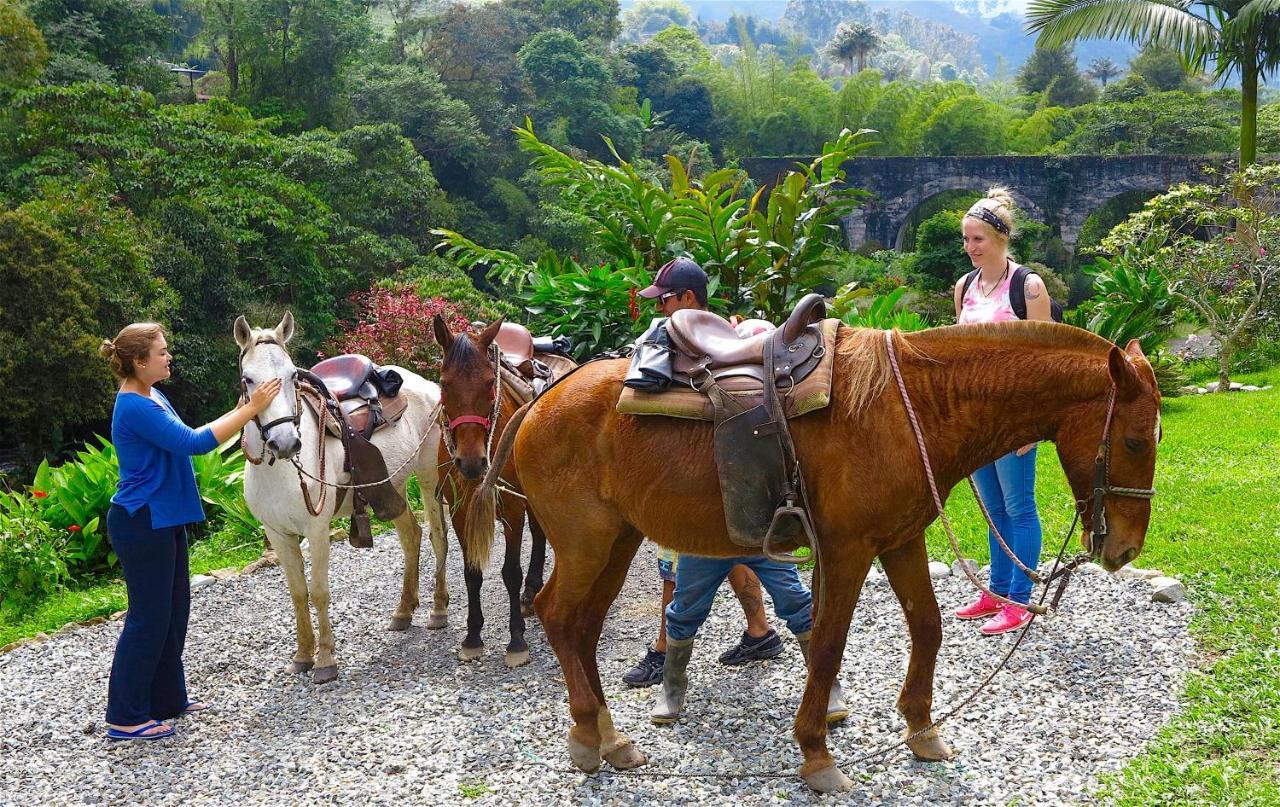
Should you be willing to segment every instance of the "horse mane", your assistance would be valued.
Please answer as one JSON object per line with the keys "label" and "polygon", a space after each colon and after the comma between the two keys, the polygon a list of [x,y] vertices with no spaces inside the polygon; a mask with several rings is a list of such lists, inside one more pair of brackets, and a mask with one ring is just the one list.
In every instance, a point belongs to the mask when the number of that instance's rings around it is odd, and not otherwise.
{"label": "horse mane", "polygon": [[464,332],[454,335],[453,341],[444,356],[444,360],[456,365],[472,363],[481,354],[471,336]]}
{"label": "horse mane", "polygon": [[[983,348],[1011,347],[1040,349],[1081,354],[1096,358],[1107,353],[1114,345],[1104,338],[1085,330],[1049,322],[1029,321],[1014,327],[988,323],[946,326],[907,334],[893,328],[895,348],[900,358],[938,362],[933,349],[945,346],[950,351],[965,350],[966,344]],[[882,329],[842,327],[837,332],[835,397],[850,417],[858,417],[868,405],[882,394],[893,376]]]}

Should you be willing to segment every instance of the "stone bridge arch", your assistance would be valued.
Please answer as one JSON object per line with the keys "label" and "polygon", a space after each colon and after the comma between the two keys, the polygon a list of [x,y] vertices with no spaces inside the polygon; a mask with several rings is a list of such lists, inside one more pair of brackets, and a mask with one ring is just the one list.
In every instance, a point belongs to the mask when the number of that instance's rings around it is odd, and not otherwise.
{"label": "stone bridge arch", "polygon": [[[849,215],[844,223],[848,246],[854,251],[872,244],[901,250],[910,214],[929,198],[950,190],[984,190],[996,185],[1007,187],[1028,216],[1048,224],[1061,238],[1065,247],[1072,252],[1087,217],[1109,200],[1129,191],[1163,192],[1177,183],[1215,181],[1212,169],[1233,163],[1230,156],[1128,155],[1120,156],[996,156],[892,157],[860,157],[845,165],[848,185],[870,191],[872,199]],[[743,166],[757,183],[769,186],[798,162],[807,162],[812,158],[782,157],[743,159]]]}

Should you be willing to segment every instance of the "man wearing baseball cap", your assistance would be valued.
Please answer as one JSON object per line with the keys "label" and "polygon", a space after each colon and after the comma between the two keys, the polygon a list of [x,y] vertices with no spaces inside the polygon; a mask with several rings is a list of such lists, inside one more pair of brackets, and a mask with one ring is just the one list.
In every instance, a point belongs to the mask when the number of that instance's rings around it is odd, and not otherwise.
{"label": "man wearing baseball cap", "polygon": [[[778,657],[783,651],[781,639],[768,623],[763,606],[763,589],[757,576],[746,566],[734,564],[727,577],[743,609],[748,626],[740,642],[720,656],[720,662],[732,666]],[[708,276],[696,262],[687,258],[676,258],[660,268],[652,284],[638,293],[642,297],[654,300],[659,314],[669,317],[677,310],[688,309],[707,310]],[[657,641],[636,666],[622,676],[623,682],[634,687],[646,687],[661,683],[667,648],[666,611],[673,599],[679,556],[671,550],[659,548],[659,574],[662,581],[662,611]]]}
{"label": "man wearing baseball cap", "polygon": [[[812,625],[812,596],[793,565],[777,563],[761,556],[730,559],[683,556],[662,548],[659,555],[659,569],[663,582],[663,613],[657,645],[622,680],[633,686],[647,686],[661,681],[662,687],[650,717],[656,724],[675,722],[682,710],[688,680],[687,673],[695,634],[707,618],[720,585],[727,576],[747,619],[747,628],[738,644],[720,656],[720,663],[737,666],[751,661],[775,658],[783,652],[781,637],[768,625],[763,608],[762,576],[773,600],[775,612],[798,637],[807,663],[807,644]],[[659,313],[669,318],[676,310],[692,308],[707,310],[708,277],[697,263],[687,258],[677,258],[661,267],[652,285],[639,292],[640,296],[655,300]],[[848,715],[838,680],[830,693],[827,716],[828,722],[838,721]]]}

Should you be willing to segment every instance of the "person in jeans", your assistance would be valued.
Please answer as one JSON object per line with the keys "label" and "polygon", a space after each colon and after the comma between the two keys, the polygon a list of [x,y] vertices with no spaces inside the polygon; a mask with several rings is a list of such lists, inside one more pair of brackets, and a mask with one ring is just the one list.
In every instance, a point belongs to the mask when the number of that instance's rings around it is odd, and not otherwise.
{"label": "person in jeans", "polygon": [[[961,222],[965,250],[978,273],[965,292],[963,278],[955,285],[954,298],[958,324],[1013,321],[1019,318],[1010,302],[1010,281],[1017,266],[1008,254],[1009,241],[1014,231],[1013,201],[1005,188],[995,188],[971,207]],[[1039,563],[1043,533],[1035,497],[1036,444],[1017,449],[973,473],[976,487],[993,523],[1023,565],[1035,569]],[[976,600],[955,611],[957,618],[968,620],[990,618],[979,628],[984,635],[997,635],[1021,628],[1032,616],[1023,606],[1005,604],[983,593]],[[1020,604],[1028,603],[1033,582],[1014,564],[989,529],[991,565],[989,588],[991,592]],[[1051,321],[1050,297],[1041,278],[1034,273],[1025,276],[1026,319]]]}
{"label": "person in jeans", "polygon": [[190,456],[209,452],[236,433],[270,404],[282,385],[278,378],[261,384],[247,403],[196,430],[185,425],[165,396],[153,385],[169,377],[172,359],[163,327],[155,323],[137,323],[126,326],[113,340],[103,341],[100,350],[120,385],[113,412],[112,439],[119,462],[119,483],[107,516],[108,537],[121,565],[128,596],[128,613],[115,650],[109,682],[106,715],[110,740],[153,740],[174,734],[174,728],[158,721],[204,710],[205,704],[189,699],[182,662],[190,605],[186,525],[205,520]]}
{"label": "person in jeans", "polygon": [[[720,655],[720,663],[735,667],[755,661],[775,658],[783,652],[781,638],[769,625],[764,611],[762,583],[747,565],[736,564],[728,572],[729,582],[742,607],[747,626],[739,642]],[[659,271],[652,285],[639,292],[639,296],[654,300],[659,314],[669,317],[677,310],[688,309],[707,310],[708,277],[697,263],[687,258],[677,258],[664,265]],[[657,639],[639,662],[622,676],[622,682],[634,687],[651,686],[661,682],[667,647],[666,612],[674,594],[676,571],[682,560],[674,551],[660,548],[658,564],[662,587],[660,625]]]}

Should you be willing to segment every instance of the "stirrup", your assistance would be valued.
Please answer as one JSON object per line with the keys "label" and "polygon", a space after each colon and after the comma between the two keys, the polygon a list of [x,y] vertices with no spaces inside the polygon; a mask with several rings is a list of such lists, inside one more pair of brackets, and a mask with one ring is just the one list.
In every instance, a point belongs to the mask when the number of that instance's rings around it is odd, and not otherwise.
{"label": "stirrup", "polygon": [[816,538],[809,515],[806,509],[795,504],[794,500],[788,499],[786,503],[776,509],[762,544],[762,553],[775,562],[795,564],[802,563],[812,558],[783,552],[774,551],[771,547],[777,528],[782,520],[791,517],[796,518],[800,523],[805,539],[802,543],[812,548],[816,545]]}

